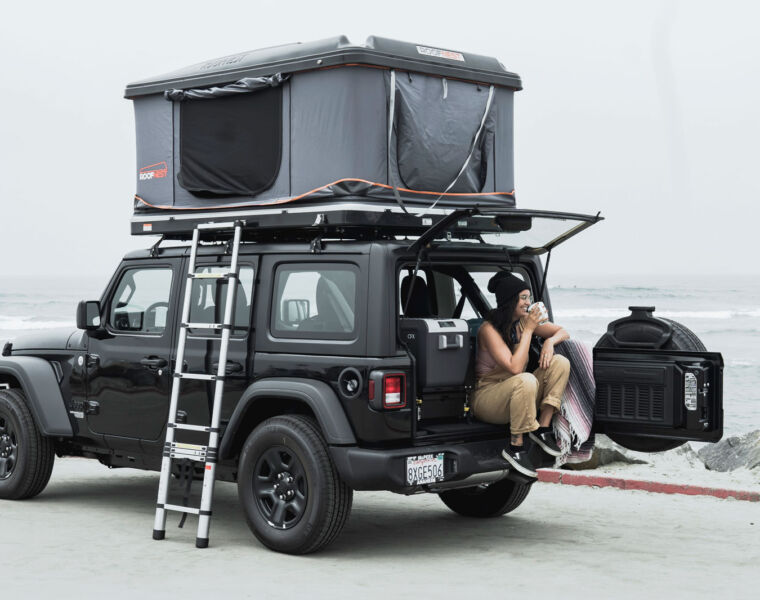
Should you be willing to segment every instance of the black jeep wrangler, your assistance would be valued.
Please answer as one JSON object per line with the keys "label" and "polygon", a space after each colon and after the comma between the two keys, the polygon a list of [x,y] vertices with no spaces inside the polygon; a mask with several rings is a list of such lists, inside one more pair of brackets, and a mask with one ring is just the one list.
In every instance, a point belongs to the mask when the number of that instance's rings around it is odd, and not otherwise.
{"label": "black jeep wrangler", "polygon": [[[338,535],[349,514],[354,490],[388,490],[402,494],[435,493],[457,514],[494,518],[518,507],[526,497],[532,483],[512,474],[500,455],[507,429],[473,420],[467,409],[474,382],[475,331],[493,302],[484,285],[495,272],[506,267],[521,277],[552,311],[539,256],[600,219],[588,216],[510,209],[484,211],[469,208],[434,220],[387,211],[383,216],[398,235],[389,236],[380,218],[371,229],[351,227],[351,212],[328,212],[323,226],[297,216],[284,236],[282,221],[271,231],[259,225],[245,233],[240,248],[234,318],[226,363],[217,478],[236,483],[251,531],[268,547],[292,554],[321,549]],[[78,331],[35,334],[4,345],[0,368],[0,498],[27,499],[43,491],[49,479],[55,455],[91,457],[108,466],[159,470],[162,457],[189,254],[189,248],[157,246],[128,254],[119,266],[99,301],[81,302],[77,314]],[[708,353],[684,327],[638,310],[633,317],[619,321],[595,350],[597,389],[595,429],[636,450],[664,450],[689,440],[717,441],[722,434],[721,355]],[[230,279],[200,279],[190,285],[190,322],[219,322]],[[213,392],[210,381],[183,381],[177,422],[209,424]],[[219,335],[190,328],[186,339],[184,371],[202,373],[217,369]],[[230,242],[213,236],[198,249],[196,271],[213,273],[230,264]],[[189,431],[181,441],[206,444],[203,434]]]}
{"label": "black jeep wrangler", "polygon": [[[0,364],[0,498],[19,499],[39,495],[49,480],[55,456],[89,456],[108,466],[162,470],[154,538],[163,536],[164,492],[171,473],[163,454],[203,457],[204,487],[215,478],[236,482],[251,530],[269,548],[290,553],[313,552],[335,539],[347,519],[354,490],[388,490],[402,494],[434,492],[456,513],[477,517],[500,516],[518,507],[532,485],[511,472],[500,456],[508,429],[476,421],[469,412],[477,329],[493,303],[485,284],[500,268],[512,270],[552,312],[545,278],[553,248],[598,221],[600,217],[515,209],[513,145],[513,95],[523,87],[520,77],[491,57],[373,37],[358,46],[343,37],[262,49],[214,60],[128,85],[125,95],[135,102],[137,166],[132,232],[185,242],[205,227],[200,247],[161,245],[126,256],[99,300],[79,303],[76,331],[28,336],[3,347]],[[716,441],[722,436],[722,361],[683,326],[653,316],[645,306],[613,324],[595,349],[595,428],[630,448],[655,452],[689,440]],[[242,243],[230,243],[230,234],[206,226],[230,221],[241,224]],[[236,251],[241,259],[234,277],[218,276],[231,268]],[[185,463],[175,463],[175,473],[192,474]],[[199,525],[211,510],[200,506]]]}

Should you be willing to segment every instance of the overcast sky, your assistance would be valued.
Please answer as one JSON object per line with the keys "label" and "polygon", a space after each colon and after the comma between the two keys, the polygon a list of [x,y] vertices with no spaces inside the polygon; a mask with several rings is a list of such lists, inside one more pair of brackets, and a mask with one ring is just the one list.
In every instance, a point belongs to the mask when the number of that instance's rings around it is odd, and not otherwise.
{"label": "overcast sky", "polygon": [[31,2],[6,3],[0,11],[0,289],[3,275],[109,274],[127,249],[148,246],[152,238],[132,238],[129,229],[136,168],[132,104],[122,96],[127,83],[212,58],[277,44],[317,39],[343,34],[359,44],[372,34],[443,48],[492,55],[523,78],[524,90],[516,94],[515,113],[517,206],[602,214],[607,219],[558,249],[552,259],[552,273],[666,274],[671,273],[760,273],[754,237],[760,215],[760,143],[760,38],[757,33],[760,9],[754,2],[594,2],[578,0],[571,2],[460,2],[225,1]]}

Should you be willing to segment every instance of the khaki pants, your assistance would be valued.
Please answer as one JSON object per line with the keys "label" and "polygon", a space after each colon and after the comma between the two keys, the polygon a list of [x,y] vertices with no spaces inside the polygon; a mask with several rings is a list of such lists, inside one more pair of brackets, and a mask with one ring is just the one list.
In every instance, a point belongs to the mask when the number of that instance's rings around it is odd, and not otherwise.
{"label": "khaki pants", "polygon": [[520,434],[535,431],[539,426],[536,418],[537,412],[546,404],[559,411],[561,399],[569,377],[570,365],[568,360],[563,356],[555,354],[548,368],[540,368],[532,373],[521,373],[516,375],[500,370],[492,372],[478,380],[471,408],[476,418],[485,422],[497,424],[510,424],[511,434]]}

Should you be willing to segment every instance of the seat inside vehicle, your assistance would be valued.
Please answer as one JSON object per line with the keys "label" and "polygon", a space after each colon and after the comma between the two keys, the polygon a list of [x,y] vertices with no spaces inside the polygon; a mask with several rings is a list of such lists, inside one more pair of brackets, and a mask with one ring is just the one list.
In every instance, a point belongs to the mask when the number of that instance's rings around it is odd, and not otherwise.
{"label": "seat inside vehicle", "polygon": [[349,332],[353,330],[353,324],[354,316],[351,308],[338,287],[333,281],[322,275],[317,282],[315,293],[315,299],[317,314],[303,321],[299,326],[299,331],[316,332]]}
{"label": "seat inside vehicle", "polygon": [[[400,286],[401,306],[405,317],[412,318],[430,318],[434,316],[432,312],[428,287],[424,279],[418,275],[406,275],[402,281]],[[411,297],[409,297],[410,291],[411,286]]]}

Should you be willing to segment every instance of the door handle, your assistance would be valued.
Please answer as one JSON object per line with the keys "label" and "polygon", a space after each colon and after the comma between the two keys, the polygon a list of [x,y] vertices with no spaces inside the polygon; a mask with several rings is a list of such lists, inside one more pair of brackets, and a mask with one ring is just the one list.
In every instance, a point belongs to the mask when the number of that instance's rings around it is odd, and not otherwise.
{"label": "door handle", "polygon": [[145,357],[140,360],[141,365],[151,369],[156,369],[165,367],[169,363],[166,359],[158,357],[153,356],[149,357]]}
{"label": "door handle", "polygon": [[[229,375],[230,374],[241,372],[243,370],[243,366],[239,363],[234,361],[227,361],[225,368],[225,374]],[[212,372],[215,374],[218,370],[219,364],[220,363],[216,362],[212,364]]]}

